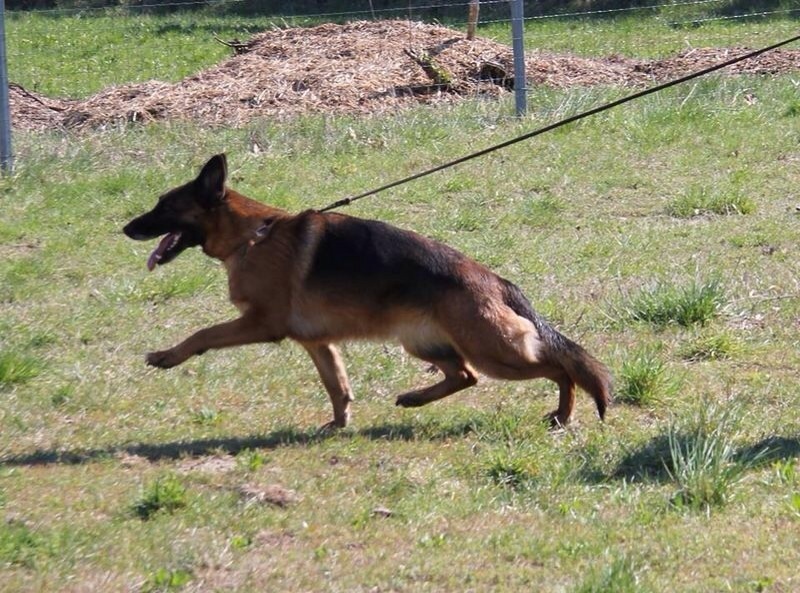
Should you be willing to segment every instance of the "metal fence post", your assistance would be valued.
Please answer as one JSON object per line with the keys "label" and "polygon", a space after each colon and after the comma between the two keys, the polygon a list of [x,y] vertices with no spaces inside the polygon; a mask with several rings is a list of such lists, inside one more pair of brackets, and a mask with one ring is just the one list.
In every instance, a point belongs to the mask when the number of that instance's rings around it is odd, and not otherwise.
{"label": "metal fence post", "polygon": [[5,172],[11,171],[13,164],[13,160],[11,142],[11,126],[9,96],[9,91],[5,35],[5,5],[4,0],[0,0],[0,167]]}
{"label": "metal fence post", "polygon": [[523,0],[511,0],[512,44],[514,59],[514,82],[516,115],[521,118],[526,112],[526,99],[527,85],[525,67],[524,45],[523,41],[524,29],[524,19]]}

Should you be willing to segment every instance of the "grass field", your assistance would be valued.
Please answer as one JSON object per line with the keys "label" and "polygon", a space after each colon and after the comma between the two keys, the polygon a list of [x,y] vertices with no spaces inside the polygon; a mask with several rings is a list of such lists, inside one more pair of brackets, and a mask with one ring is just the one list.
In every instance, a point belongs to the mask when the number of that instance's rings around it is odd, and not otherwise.
{"label": "grass field", "polygon": [[[166,189],[190,178],[211,153],[227,151],[233,188],[289,210],[317,207],[621,95],[618,89],[533,90],[527,119],[509,120],[510,105],[479,102],[368,119],[308,117],[285,123],[260,122],[241,129],[208,129],[187,124],[163,124],[92,133],[15,135],[17,170],[0,181],[0,586],[2,591],[727,591],[794,591],[800,589],[800,389],[800,302],[798,263],[800,188],[800,77],[712,78],[659,94],[352,206],[347,213],[384,220],[438,238],[470,254],[521,286],[543,315],[606,362],[614,372],[618,399],[605,425],[596,420],[590,398],[580,397],[575,426],[549,433],[540,419],[557,404],[550,382],[489,382],[417,411],[394,408],[394,395],[432,379],[395,345],[350,344],[344,352],[356,395],[353,426],[332,435],[316,432],[331,412],[311,362],[290,343],[211,353],[166,372],[145,367],[144,353],[171,345],[199,327],[235,316],[226,296],[224,270],[194,250],[150,274],[144,268],[150,246],[126,240],[119,229]],[[109,82],[65,69],[47,87],[68,94],[87,94]],[[26,83],[54,66],[18,49],[10,78]],[[592,44],[601,53],[630,30],[605,22]],[[767,34],[761,24],[728,25],[732,45]],[[10,40],[35,37],[40,17],[13,19]],[[146,42],[140,44],[164,63],[177,64],[171,48]],[[135,77],[121,65],[109,68],[109,76]],[[73,40],[86,53],[98,35]],[[776,24],[776,40],[797,22]],[[189,58],[177,78],[203,62]]]}

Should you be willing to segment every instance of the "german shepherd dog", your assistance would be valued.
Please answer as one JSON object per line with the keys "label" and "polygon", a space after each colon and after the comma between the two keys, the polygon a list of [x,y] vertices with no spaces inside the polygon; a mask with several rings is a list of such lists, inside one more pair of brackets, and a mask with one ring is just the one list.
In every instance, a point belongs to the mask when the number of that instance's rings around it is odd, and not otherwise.
{"label": "german shepherd dog", "polygon": [[162,195],[153,209],[125,225],[124,234],[137,241],[163,237],[146,262],[149,269],[172,261],[187,248],[201,246],[205,254],[224,263],[228,276],[230,299],[240,312],[240,318],[203,329],[171,348],[146,354],[147,365],[167,369],[209,350],[254,343],[296,340],[309,352],[333,405],[333,420],[325,426],[342,428],[348,424],[353,396],[342,358],[334,343],[352,339],[397,339],[408,353],[438,368],[445,377],[437,384],[397,396],[396,404],[405,407],[421,406],[477,384],[477,371],[492,377],[511,380],[547,378],[559,385],[559,406],[548,417],[553,426],[566,426],[573,414],[576,384],[591,395],[602,420],[609,402],[610,376],[606,367],[577,344],[560,334],[539,316],[518,287],[450,247],[420,235],[376,221],[310,210],[294,214],[259,203],[226,187],[226,158],[222,153],[207,161],[197,178]]}

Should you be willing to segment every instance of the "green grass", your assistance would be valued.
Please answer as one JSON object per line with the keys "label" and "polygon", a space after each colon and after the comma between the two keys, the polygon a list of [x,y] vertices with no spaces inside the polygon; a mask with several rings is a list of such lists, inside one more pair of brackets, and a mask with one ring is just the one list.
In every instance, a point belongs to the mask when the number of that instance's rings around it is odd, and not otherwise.
{"label": "green grass", "polygon": [[735,336],[728,332],[716,333],[710,333],[706,332],[699,335],[686,344],[681,350],[681,356],[685,359],[691,361],[701,361],[729,359],[737,355],[741,350],[741,346]]}
{"label": "green grass", "polygon": [[18,565],[30,567],[35,566],[35,560],[43,546],[42,540],[27,526],[17,522],[7,521],[0,526],[0,562],[7,565]]}
{"label": "green grass", "polygon": [[6,23],[9,46],[9,79],[29,89],[54,97],[85,97],[111,85],[145,81],[153,79],[177,81],[230,56],[230,50],[213,39],[215,34],[222,39],[246,38],[277,23],[273,18],[219,17],[188,12],[161,16],[151,14],[117,15],[113,10],[62,14],[38,13],[11,13]]}
{"label": "green grass", "polygon": [[609,565],[600,570],[595,570],[586,580],[573,590],[574,593],[641,593],[648,590],[641,583],[634,565],[630,560],[624,558],[612,560]]}
{"label": "green grass", "polygon": [[[8,359],[0,395],[0,583],[8,591],[104,590],[359,591],[738,591],[798,589],[800,415],[796,238],[791,231],[800,176],[797,166],[796,77],[709,78],[691,89],[677,88],[358,203],[345,212],[384,220],[448,242],[521,286],[539,312],[611,367],[619,394],[659,377],[669,387],[642,405],[614,405],[601,425],[589,397],[578,393],[575,426],[550,433],[542,419],[557,406],[557,388],[546,381],[509,383],[484,380],[466,392],[417,410],[397,409],[393,396],[435,380],[394,344],[351,343],[343,349],[356,397],[353,426],[332,435],[316,431],[330,416],[329,403],[306,353],[291,342],[212,352],[166,372],[145,367],[144,353],[170,346],[199,327],[234,317],[223,268],[194,249],[150,274],[144,264],[153,245],[129,241],[119,231],[127,220],[151,207],[159,193],[190,178],[211,153],[227,151],[234,188],[292,211],[317,207],[532,129],[626,92],[611,88],[531,91],[531,113],[521,121],[509,119],[510,103],[477,102],[359,119],[310,117],[213,130],[178,122],[84,133],[16,134],[17,170],[0,180],[0,351]],[[582,51],[602,51],[614,45],[646,54],[683,41],[760,41],[768,34],[759,22],[693,30],[661,29],[670,39],[628,46],[624,22],[550,23],[553,49],[583,38]],[[48,52],[12,53],[14,73],[59,71],[45,82],[50,88],[79,96],[107,83],[161,72],[145,54],[161,52],[160,61],[181,62],[179,45],[159,43],[146,32],[141,64],[109,67],[104,79],[71,63],[57,71]],[[735,189],[757,206],[746,215],[665,216],[670,201],[701,187]],[[13,36],[42,34],[41,17],[14,17]],[[75,55],[97,49],[83,20],[74,24]],[[281,487],[296,494],[282,506],[242,493],[267,491]],[[698,409],[729,410],[730,422],[715,415],[700,423]],[[183,70],[219,57],[207,52]],[[740,100],[746,91],[760,97],[754,105]]]}
{"label": "green grass", "polygon": [[135,515],[144,520],[150,519],[159,512],[173,513],[187,505],[186,489],[175,475],[168,475],[158,478],[145,488],[139,501],[134,504],[133,509]]}
{"label": "green grass", "polygon": [[756,207],[753,200],[735,189],[724,191],[703,187],[694,186],[689,188],[687,192],[673,200],[667,207],[667,211],[670,215],[680,218],[688,218],[708,214],[726,215],[737,214],[750,214],[755,211]]}
{"label": "green grass", "polygon": [[617,381],[618,385],[615,395],[616,401],[624,403],[647,406],[654,404],[664,397],[671,389],[667,366],[662,358],[661,352],[653,348],[644,348],[623,360]]}
{"label": "green grass", "polygon": [[0,388],[8,387],[15,384],[24,383],[34,378],[40,373],[41,367],[41,362],[34,357],[29,355],[10,350],[0,351]]}
{"label": "green grass", "polygon": [[675,506],[699,510],[706,510],[726,504],[732,496],[734,488],[746,477],[746,471],[761,457],[767,453],[766,449],[757,451],[749,458],[737,460],[735,441],[737,426],[741,421],[737,407],[725,407],[715,402],[707,402],[685,427],[671,426],[668,433],[670,459],[668,471],[679,488],[673,499]]}
{"label": "green grass", "polygon": [[245,449],[237,454],[236,458],[241,467],[250,472],[254,472],[261,468],[267,460],[264,454],[258,450]]}
{"label": "green grass", "polygon": [[[735,45],[745,45],[753,48],[767,45],[795,35],[797,7],[794,3],[795,13],[779,14],[752,19],[743,27],[741,21],[717,19],[712,14],[692,13],[685,6],[655,14],[643,11],[626,14],[622,13],[606,18],[591,18],[553,19],[532,17],[526,21],[524,43],[526,50],[538,49],[575,54],[582,56],[605,56],[622,55],[630,57],[660,59],[695,47],[721,47]],[[501,21],[480,26],[478,34],[511,44],[510,24]],[[690,25],[692,18],[705,17],[713,19],[696,26]],[[700,5],[696,8],[701,11],[709,6]]]}
{"label": "green grass", "polygon": [[630,315],[633,320],[647,322],[659,328],[672,324],[688,327],[694,325],[704,326],[717,316],[719,310],[724,301],[724,292],[718,280],[694,281],[684,286],[660,282],[642,290],[632,298],[629,305]]}
{"label": "green grass", "polygon": [[148,592],[159,592],[176,590],[180,590],[192,580],[192,574],[187,571],[179,569],[175,570],[160,568],[151,575],[143,589]]}

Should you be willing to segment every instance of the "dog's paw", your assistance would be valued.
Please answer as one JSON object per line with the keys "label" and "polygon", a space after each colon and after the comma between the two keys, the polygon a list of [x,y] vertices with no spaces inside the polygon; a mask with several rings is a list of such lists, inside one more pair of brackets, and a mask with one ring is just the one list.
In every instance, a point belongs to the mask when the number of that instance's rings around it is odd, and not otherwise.
{"label": "dog's paw", "polygon": [[549,431],[560,431],[566,429],[569,424],[571,424],[571,418],[565,418],[556,410],[544,416],[543,419],[549,426]]}
{"label": "dog's paw", "polygon": [[345,427],[347,422],[332,420],[317,428],[317,434],[324,435],[331,434]]}
{"label": "dog's paw", "polygon": [[146,355],[146,364],[157,368],[167,369],[178,365],[184,360],[175,354],[173,350],[164,350],[166,351],[151,352]]}

